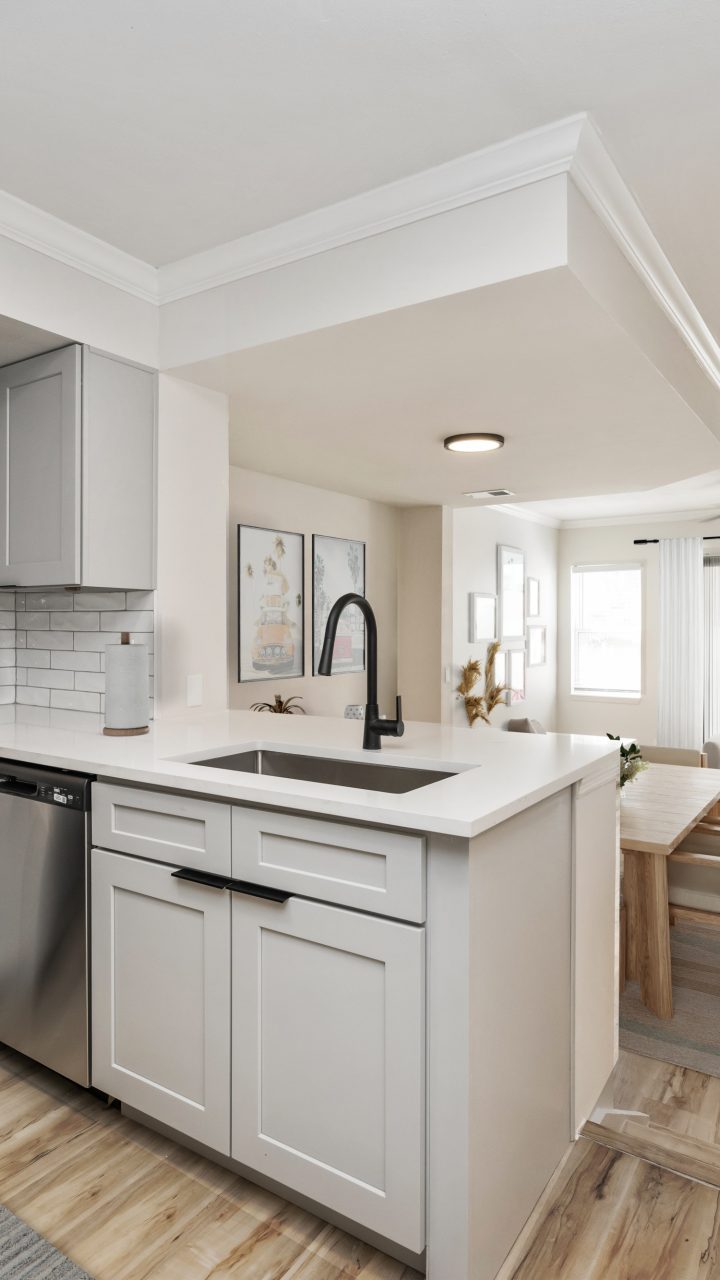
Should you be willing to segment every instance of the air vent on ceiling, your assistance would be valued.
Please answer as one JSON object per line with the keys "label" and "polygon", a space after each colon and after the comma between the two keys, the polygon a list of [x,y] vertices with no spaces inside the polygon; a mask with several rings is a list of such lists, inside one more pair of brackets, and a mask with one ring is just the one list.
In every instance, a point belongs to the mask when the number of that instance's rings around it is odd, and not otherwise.
{"label": "air vent on ceiling", "polygon": [[463,496],[475,499],[494,498],[502,498],[514,496],[513,492],[503,488],[495,489],[483,491],[476,491],[465,493]]}

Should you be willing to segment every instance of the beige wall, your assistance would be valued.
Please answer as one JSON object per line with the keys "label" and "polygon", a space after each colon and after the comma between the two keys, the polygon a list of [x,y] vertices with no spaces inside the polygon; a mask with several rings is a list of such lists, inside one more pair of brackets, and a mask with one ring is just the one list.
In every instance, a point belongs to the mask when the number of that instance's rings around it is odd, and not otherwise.
{"label": "beige wall", "polygon": [[403,697],[404,716],[409,720],[440,722],[442,713],[441,683],[443,659],[442,611],[443,587],[443,536],[444,512],[441,506],[402,509],[398,511],[398,689]]}
{"label": "beige wall", "polygon": [[[469,593],[474,592],[497,593],[497,545],[504,544],[522,549],[525,554],[525,573],[540,580],[540,616],[533,621],[546,625],[547,639],[546,664],[526,669],[526,698],[524,702],[498,708],[493,714],[493,724],[501,728],[510,718],[527,717],[538,719],[548,731],[557,728],[556,691],[557,586],[558,530],[489,508],[463,508],[452,511],[452,681],[443,685],[444,699],[450,720],[457,725],[467,725],[464,706],[454,691],[459,679],[461,666],[471,657],[485,659],[486,646],[469,643]],[[475,730],[482,731],[482,723]]]}
{"label": "beige wall", "polygon": [[[560,533],[559,574],[558,727],[561,731],[602,735],[607,732],[618,733],[650,745],[656,742],[659,645],[658,634],[659,606],[659,559],[657,546],[633,546],[635,538],[700,536],[712,532],[718,527],[691,521],[649,521],[627,525],[605,525],[581,528],[563,528]],[[636,563],[643,566],[643,693],[640,699],[610,699],[573,695],[571,691],[571,570],[574,564],[600,564]]]}
{"label": "beige wall", "polygon": [[[397,513],[394,507],[231,466],[230,473],[229,586],[228,670],[231,708],[248,708],[254,701],[270,699],[275,692],[301,695],[307,712],[324,715],[343,715],[346,703],[366,704],[366,673],[339,674],[329,678],[312,676],[312,533],[357,539],[366,543],[366,595],[377,616],[379,645],[378,662],[380,710],[392,716],[397,688]],[[237,655],[237,526],[239,522],[304,533],[305,544],[305,677],[238,684]]]}
{"label": "beige wall", "polygon": [[207,711],[227,708],[227,613],[228,405],[227,396],[160,374],[158,416],[158,568],[156,610],[156,716],[175,716],[198,713],[198,707],[187,709],[186,677],[200,674],[203,686],[202,708]]}

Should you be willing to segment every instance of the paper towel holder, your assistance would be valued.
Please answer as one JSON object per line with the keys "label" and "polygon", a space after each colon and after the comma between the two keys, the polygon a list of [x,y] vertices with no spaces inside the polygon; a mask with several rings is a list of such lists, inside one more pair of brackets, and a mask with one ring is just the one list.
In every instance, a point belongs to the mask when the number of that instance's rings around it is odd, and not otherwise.
{"label": "paper towel holder", "polygon": [[[139,726],[118,728],[106,726],[103,727],[103,734],[109,736],[135,736],[149,733],[149,724]],[[121,632],[120,642],[121,646],[130,646],[130,633],[126,631]]]}

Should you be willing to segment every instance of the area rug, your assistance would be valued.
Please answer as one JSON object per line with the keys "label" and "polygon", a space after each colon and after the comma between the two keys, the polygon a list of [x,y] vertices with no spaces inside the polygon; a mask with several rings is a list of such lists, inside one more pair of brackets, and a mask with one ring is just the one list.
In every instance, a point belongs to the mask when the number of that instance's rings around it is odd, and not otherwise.
{"label": "area rug", "polygon": [[720,1078],[720,927],[683,921],[671,928],[674,1016],[668,1021],[657,1019],[641,1002],[638,982],[628,983],[620,1001],[620,1046],[630,1051]]}
{"label": "area rug", "polygon": [[9,1211],[0,1206],[0,1280],[92,1280],[86,1273]]}

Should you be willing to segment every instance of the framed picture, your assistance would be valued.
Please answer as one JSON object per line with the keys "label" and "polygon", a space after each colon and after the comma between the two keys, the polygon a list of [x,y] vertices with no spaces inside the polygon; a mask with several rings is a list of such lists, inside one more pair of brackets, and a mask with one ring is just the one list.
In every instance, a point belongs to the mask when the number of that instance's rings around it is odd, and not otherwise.
{"label": "framed picture", "polygon": [[538,666],[546,664],[546,627],[543,625],[529,625],[527,629],[528,636],[527,651],[527,666]]}
{"label": "framed picture", "polygon": [[[331,608],[338,598],[349,592],[365,595],[365,543],[331,536],[313,535],[313,674],[317,675],[327,619]],[[333,655],[333,673],[362,672],[365,668],[365,624],[363,615],[355,606],[344,611],[339,621]]]}
{"label": "framed picture", "polygon": [[538,579],[529,577],[527,579],[527,617],[538,617],[540,614],[540,584]]}
{"label": "framed picture", "polygon": [[525,701],[525,679],[526,657],[524,650],[513,650],[508,654],[509,668],[509,677],[507,682],[510,687],[510,702],[513,704]]}
{"label": "framed picture", "polygon": [[524,649],[525,641],[525,563],[524,552],[520,549],[498,544],[497,553],[498,602],[498,637],[504,649]]}
{"label": "framed picture", "polygon": [[480,593],[469,593],[469,639],[470,643],[492,642],[496,636],[496,595]]}
{"label": "framed picture", "polygon": [[263,681],[302,676],[304,672],[304,538],[302,534],[238,524],[238,682]]}

